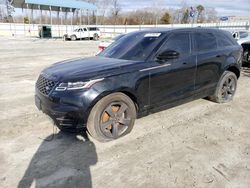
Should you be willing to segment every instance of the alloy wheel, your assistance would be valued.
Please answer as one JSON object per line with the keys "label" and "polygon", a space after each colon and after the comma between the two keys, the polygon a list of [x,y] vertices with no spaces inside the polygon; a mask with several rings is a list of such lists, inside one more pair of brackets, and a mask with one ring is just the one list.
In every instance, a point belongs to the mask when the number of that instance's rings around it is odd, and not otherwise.
{"label": "alloy wheel", "polygon": [[225,100],[226,101],[231,100],[233,97],[235,93],[236,87],[236,82],[234,78],[230,76],[230,77],[227,78],[223,84],[221,90],[220,95],[221,93],[221,98]]}
{"label": "alloy wheel", "polygon": [[123,102],[115,102],[108,105],[103,112],[100,119],[100,128],[103,134],[108,137],[111,138],[117,138],[120,136],[128,129],[132,119],[130,113],[129,115],[129,110],[127,105]]}

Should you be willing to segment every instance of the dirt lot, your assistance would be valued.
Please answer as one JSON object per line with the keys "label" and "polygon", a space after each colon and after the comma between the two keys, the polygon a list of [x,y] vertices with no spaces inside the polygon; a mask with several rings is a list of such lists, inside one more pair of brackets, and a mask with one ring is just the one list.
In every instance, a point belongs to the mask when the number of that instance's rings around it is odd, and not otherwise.
{"label": "dirt lot", "polygon": [[65,42],[57,40],[18,39],[18,40],[0,38],[0,69],[1,73],[0,82],[0,187],[89,187],[92,183],[93,187],[123,188],[132,187],[211,187],[215,188],[230,187],[250,188],[250,69],[245,68],[239,81],[238,91],[234,101],[228,104],[219,105],[203,99],[192,102],[137,120],[134,129],[130,135],[116,141],[103,144],[92,139],[88,140],[87,135],[64,134],[54,130],[57,134],[53,137],[53,128],[51,122],[40,112],[34,107],[34,85],[39,72],[45,67],[55,62],[66,59],[95,54],[97,50],[97,42],[89,41]]}

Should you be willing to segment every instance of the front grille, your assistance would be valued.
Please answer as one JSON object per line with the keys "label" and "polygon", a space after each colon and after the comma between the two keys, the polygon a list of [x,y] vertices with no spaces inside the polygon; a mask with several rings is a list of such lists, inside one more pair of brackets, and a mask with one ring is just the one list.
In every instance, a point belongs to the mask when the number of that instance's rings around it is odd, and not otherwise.
{"label": "front grille", "polygon": [[36,86],[39,91],[45,95],[47,95],[51,92],[55,85],[55,82],[47,79],[41,75],[40,75],[36,83]]}

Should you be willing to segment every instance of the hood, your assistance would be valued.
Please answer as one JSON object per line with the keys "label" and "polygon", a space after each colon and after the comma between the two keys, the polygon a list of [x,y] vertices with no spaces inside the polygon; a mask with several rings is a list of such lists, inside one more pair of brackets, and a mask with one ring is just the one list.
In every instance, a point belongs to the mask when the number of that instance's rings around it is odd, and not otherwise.
{"label": "hood", "polygon": [[138,63],[134,61],[109,58],[97,56],[96,57],[76,59],[73,60],[69,60],[57,63],[47,68],[42,72],[46,77],[56,81],[77,81],[81,80],[84,81],[88,79],[92,79],[105,77],[117,74],[119,74],[127,72],[132,71],[131,68],[134,69],[131,67],[137,67]]}

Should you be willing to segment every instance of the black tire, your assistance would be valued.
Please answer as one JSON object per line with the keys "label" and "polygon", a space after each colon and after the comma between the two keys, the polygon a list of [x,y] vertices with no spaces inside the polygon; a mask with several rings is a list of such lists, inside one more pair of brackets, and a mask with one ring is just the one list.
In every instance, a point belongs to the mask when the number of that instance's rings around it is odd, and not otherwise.
{"label": "black tire", "polygon": [[245,53],[243,55],[245,59],[244,59],[246,64],[247,62],[249,65],[250,61],[250,50],[249,49],[243,52]]}
{"label": "black tire", "polygon": [[77,39],[76,35],[73,35],[69,38],[71,38],[71,41],[76,41]]}
{"label": "black tire", "polygon": [[97,41],[99,38],[98,34],[96,32],[93,37],[93,40]]}
{"label": "black tire", "polygon": [[226,103],[232,101],[236,91],[237,87],[237,78],[236,74],[230,71],[225,71],[222,75],[217,85],[215,93],[213,96],[209,96],[209,99],[217,103]]}
{"label": "black tire", "polygon": [[67,35],[64,35],[63,37],[63,41],[67,41]]}
{"label": "black tire", "polygon": [[92,109],[88,118],[87,127],[89,134],[97,140],[101,142],[105,142],[117,139],[131,132],[132,128],[133,128],[136,117],[136,108],[134,102],[126,95],[122,93],[114,93],[105,97],[98,101]]}

